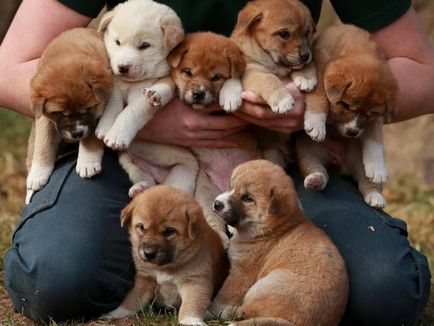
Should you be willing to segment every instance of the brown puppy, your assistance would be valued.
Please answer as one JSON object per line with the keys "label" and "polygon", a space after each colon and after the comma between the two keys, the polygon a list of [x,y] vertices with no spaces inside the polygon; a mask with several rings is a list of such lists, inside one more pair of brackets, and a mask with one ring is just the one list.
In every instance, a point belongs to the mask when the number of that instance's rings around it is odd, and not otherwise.
{"label": "brown puppy", "polygon": [[241,104],[241,95],[242,89],[239,81],[245,69],[245,63],[241,53],[237,45],[232,41],[224,36],[208,32],[187,34],[184,40],[170,55],[168,59],[172,68],[171,73],[172,77],[176,82],[177,89],[179,97],[182,101],[196,109],[200,109],[213,103],[218,100],[223,109],[228,112],[235,111]]}
{"label": "brown puppy", "polygon": [[[382,208],[386,203],[381,193],[382,185],[387,179],[387,172],[384,162],[382,142],[382,118],[391,119],[397,90],[397,84],[386,62],[369,33],[354,26],[341,24],[329,28],[320,35],[316,43],[314,52],[319,74],[319,85],[312,94],[306,94],[305,131],[314,140],[320,142],[325,139],[327,129],[329,137],[338,139],[344,144],[347,154],[341,165],[343,173],[352,175],[359,184],[359,188],[370,206]],[[327,185],[328,177],[325,167],[333,161],[325,147],[312,141],[303,135],[298,138],[297,145],[299,164],[305,179],[305,187],[322,190]]]}
{"label": "brown puppy", "polygon": [[103,153],[103,144],[94,135],[94,130],[98,119],[102,114],[112,88],[112,77],[108,59],[102,39],[94,29],[78,28],[64,32],[51,42],[41,57],[37,71],[31,82],[31,107],[35,117],[35,121],[29,141],[28,160],[30,170],[27,180],[27,189],[30,193],[43,187],[47,182],[53,170],[57,147],[61,139],[70,142],[80,142],[76,171],[82,178],[89,178],[101,171],[101,161]]}
{"label": "brown puppy", "polygon": [[247,64],[246,71],[243,77],[243,88],[254,92],[264,99],[274,112],[285,113],[292,109],[294,100],[287,90],[281,79],[289,76],[301,90],[312,91],[317,82],[315,69],[311,61],[311,47],[315,30],[314,22],[307,7],[297,0],[258,0],[249,2],[239,13],[237,23],[231,37],[239,46],[244,55]]}
{"label": "brown puppy", "polygon": [[268,161],[256,160],[241,165],[234,170],[231,180],[231,186],[227,191],[216,198],[214,206],[220,215],[238,231],[230,241],[229,254],[231,266],[230,274],[210,307],[212,313],[222,313],[223,318],[227,317],[232,311],[248,320],[232,323],[236,325],[337,325],[345,309],[348,293],[348,279],[345,264],[338,250],[325,234],[304,217],[292,181],[280,167]]}
{"label": "brown puppy", "polygon": [[209,226],[205,220],[201,209],[192,196],[172,187],[160,185],[146,190],[137,196],[121,212],[121,224],[129,226],[130,239],[132,244],[132,252],[137,272],[133,288],[128,294],[121,305],[115,310],[102,317],[107,319],[123,317],[133,315],[154,298],[157,305],[180,307],[179,316],[179,323],[189,325],[205,325],[203,318],[212,297],[219,289],[227,274],[228,262],[219,237]]}

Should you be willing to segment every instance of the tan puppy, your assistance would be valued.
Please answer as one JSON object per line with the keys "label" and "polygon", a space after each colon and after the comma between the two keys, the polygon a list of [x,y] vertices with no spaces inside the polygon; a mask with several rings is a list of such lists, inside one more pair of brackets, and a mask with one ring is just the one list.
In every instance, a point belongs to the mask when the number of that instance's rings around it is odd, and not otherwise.
{"label": "tan puppy", "polygon": [[293,108],[294,100],[280,79],[289,76],[301,90],[312,91],[317,82],[315,68],[312,63],[311,47],[315,30],[314,22],[307,7],[297,0],[258,0],[249,2],[239,13],[237,23],[231,37],[239,46],[247,63],[246,71],[243,77],[243,88],[254,92],[264,99],[274,112],[283,113],[289,112]]}
{"label": "tan puppy", "polygon": [[[382,185],[387,179],[387,172],[384,161],[382,128],[383,116],[390,120],[397,91],[397,84],[386,62],[369,33],[354,26],[341,24],[329,28],[319,37],[315,46],[315,60],[318,65],[320,81],[314,92],[306,95],[305,131],[314,140],[320,142],[326,138],[326,122],[329,137],[337,139],[344,144],[347,155],[340,164],[343,173],[351,175],[359,184],[359,188],[368,204],[374,207],[382,208],[386,203],[381,193]],[[298,160],[305,182],[305,187],[322,190],[326,185],[329,178],[325,167],[333,161],[324,145],[317,144],[304,136],[300,136],[297,142]]]}
{"label": "tan puppy", "polygon": [[[249,2],[239,13],[237,23],[231,37],[239,46],[243,53],[247,64],[245,73],[242,80],[244,90],[252,91],[258,95],[270,106],[272,111],[278,113],[288,113],[294,105],[294,99],[285,87],[285,82],[290,77],[299,88],[304,91],[312,91],[317,83],[315,67],[312,62],[311,47],[315,30],[314,22],[307,7],[297,0],[258,0]],[[288,135],[275,132],[264,133],[262,130],[256,133],[265,158],[284,167],[289,160],[288,145]]]}
{"label": "tan puppy", "polygon": [[223,319],[233,312],[247,319],[232,325],[295,325],[299,326],[322,325],[337,325],[344,312],[348,295],[348,279],[345,264],[338,250],[325,234],[304,217],[292,181],[280,167],[268,161],[256,160],[241,165],[233,171],[230,188],[216,198],[214,206],[220,215],[238,231],[230,241],[229,255],[231,266],[230,274],[210,307],[212,313],[222,313]]}
{"label": "tan puppy", "polygon": [[29,140],[28,157],[28,166],[30,170],[27,178],[28,202],[33,192],[42,188],[47,182],[53,170],[56,156],[57,147],[61,139],[70,142],[80,142],[76,171],[82,178],[88,178],[100,172],[104,144],[93,135],[98,120],[102,114],[112,89],[112,78],[108,59],[102,39],[94,29],[77,28],[63,33],[53,40],[44,52],[40,60],[37,71],[30,84],[31,108],[35,116],[35,120]]}
{"label": "tan puppy", "polygon": [[[103,32],[104,39],[109,56],[112,69],[115,76],[115,87],[106,111],[97,127],[96,135],[105,142],[107,146],[117,150],[126,150],[139,130],[152,118],[158,108],[168,103],[174,95],[174,87],[169,78],[163,78],[169,75],[170,68],[167,62],[167,57],[169,53],[183,38],[184,33],[180,19],[172,9],[165,5],[149,0],[129,0],[116,6],[115,8],[104,15],[99,26],[99,31]],[[158,91],[159,97],[155,96]]]}
{"label": "tan puppy", "polygon": [[154,298],[158,306],[169,306],[180,307],[179,316],[179,323],[187,325],[205,325],[203,318],[212,297],[218,290],[226,277],[228,268],[228,262],[218,235],[210,228],[205,220],[201,209],[192,196],[169,186],[157,186],[146,190],[137,196],[121,212],[121,224],[129,226],[130,238],[132,245],[132,252],[137,272],[133,289],[127,295],[120,307],[104,316],[103,318],[120,318],[133,315]]}

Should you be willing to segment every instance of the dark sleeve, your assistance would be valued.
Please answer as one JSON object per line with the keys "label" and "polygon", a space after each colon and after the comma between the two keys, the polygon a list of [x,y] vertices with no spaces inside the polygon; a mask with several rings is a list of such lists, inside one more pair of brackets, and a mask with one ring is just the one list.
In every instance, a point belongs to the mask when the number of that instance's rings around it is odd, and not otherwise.
{"label": "dark sleeve", "polygon": [[337,0],[330,0],[335,10],[342,22],[355,25],[372,32],[380,29],[394,22],[410,9],[411,5],[411,0],[365,0],[361,1]]}
{"label": "dark sleeve", "polygon": [[70,8],[75,11],[88,17],[94,18],[98,16],[99,13],[102,9],[105,6],[106,2],[105,0],[59,0],[59,2]]}

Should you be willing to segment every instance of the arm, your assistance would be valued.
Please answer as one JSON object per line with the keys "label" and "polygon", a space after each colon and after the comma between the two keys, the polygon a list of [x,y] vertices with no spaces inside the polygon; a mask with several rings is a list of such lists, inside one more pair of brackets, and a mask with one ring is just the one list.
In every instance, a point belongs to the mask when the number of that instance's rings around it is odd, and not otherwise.
{"label": "arm", "polygon": [[21,5],[18,10],[0,47],[0,98],[0,107],[7,107],[27,115],[32,115],[29,105],[29,83],[36,70],[39,58],[50,41],[59,34],[64,31],[74,27],[85,26],[90,22],[90,18],[82,15],[54,0],[25,0]]}
{"label": "arm", "polygon": [[425,114],[434,113],[434,49],[423,28],[414,10],[410,9],[406,13],[393,23],[373,33],[374,39],[384,53],[389,65],[399,84],[399,91],[396,104],[394,122],[400,121],[416,117]]}

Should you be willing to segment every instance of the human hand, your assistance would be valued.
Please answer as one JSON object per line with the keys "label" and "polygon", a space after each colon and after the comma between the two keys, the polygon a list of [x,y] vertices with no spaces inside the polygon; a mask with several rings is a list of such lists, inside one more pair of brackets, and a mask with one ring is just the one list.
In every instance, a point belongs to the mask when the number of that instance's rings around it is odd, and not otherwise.
{"label": "human hand", "polygon": [[178,98],[175,98],[164,107],[158,110],[154,116],[139,133],[138,137],[149,141],[186,146],[217,148],[237,147],[234,142],[222,139],[225,137],[235,133],[243,129],[248,123],[247,121],[230,115],[225,115],[215,116],[210,113],[222,110],[217,104],[205,109],[195,110],[181,102]]}
{"label": "human hand", "polygon": [[295,102],[291,111],[287,114],[283,114],[273,113],[270,108],[261,98],[251,91],[245,91],[242,93],[243,103],[240,109],[235,112],[234,115],[241,119],[265,128],[286,134],[303,129],[304,103],[304,95],[296,86],[292,81],[286,85],[286,87],[293,97]]}

